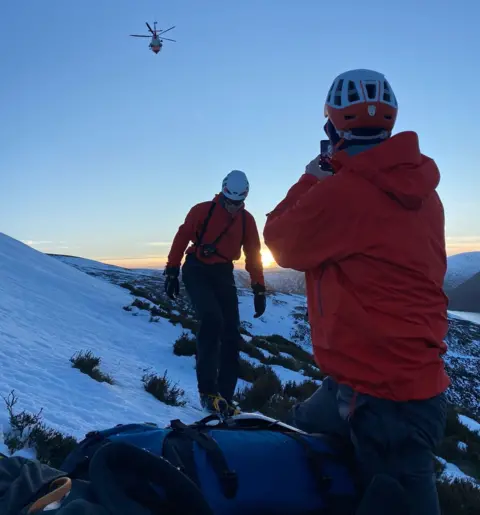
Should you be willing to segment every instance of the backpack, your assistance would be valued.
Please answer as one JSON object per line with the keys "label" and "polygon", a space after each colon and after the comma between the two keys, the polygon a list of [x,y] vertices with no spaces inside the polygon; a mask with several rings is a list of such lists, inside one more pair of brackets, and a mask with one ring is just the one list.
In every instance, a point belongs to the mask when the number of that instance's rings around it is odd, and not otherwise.
{"label": "backpack", "polygon": [[18,457],[3,457],[0,461],[0,514],[5,515],[35,515],[47,512],[52,515],[151,515],[155,514],[182,515],[214,515],[197,486],[167,461],[138,447],[121,442],[107,444],[98,449],[90,463],[89,480],[72,479],[64,472],[37,461]]}
{"label": "backpack", "polygon": [[[316,514],[349,515],[354,513],[358,498],[350,459],[335,442],[323,435],[310,435],[276,422],[265,424],[257,420],[233,417],[223,422],[213,415],[188,426],[177,420],[172,421],[168,428],[160,428],[152,424],[139,424],[119,425],[109,429],[91,432],[64,461],[61,468],[70,478],[83,481],[101,481],[105,479],[104,469],[113,470],[122,453],[141,450],[148,456],[168,465],[166,478],[158,474],[152,490],[150,481],[144,481],[144,492],[137,483],[133,488],[127,470],[119,481],[129,492],[141,497],[145,505],[152,505],[155,494],[164,500],[168,509],[165,513],[187,513],[185,505],[179,507],[175,491],[183,492],[183,503],[187,496],[196,507],[192,514],[231,515],[309,515]],[[122,462],[133,463],[134,455],[130,456]],[[137,465],[132,474],[137,474]]]}

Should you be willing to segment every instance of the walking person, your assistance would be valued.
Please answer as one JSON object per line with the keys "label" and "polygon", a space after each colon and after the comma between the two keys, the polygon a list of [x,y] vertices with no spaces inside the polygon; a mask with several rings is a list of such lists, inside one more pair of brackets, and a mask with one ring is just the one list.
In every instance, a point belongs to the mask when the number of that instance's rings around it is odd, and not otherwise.
{"label": "walking person", "polygon": [[195,205],[190,211],[175,237],[168,258],[166,269],[165,292],[173,299],[178,292],[181,261],[186,250],[186,258],[182,270],[182,279],[197,314],[200,324],[197,336],[197,381],[202,407],[211,412],[231,413],[234,409],[233,402],[239,371],[239,346],[241,341],[238,299],[233,270],[233,262],[241,257],[242,247],[245,254],[245,268],[250,275],[254,298],[255,317],[259,317],[265,312],[266,302],[260,239],[255,220],[245,208],[245,200],[249,192],[249,182],[244,172],[234,169],[223,180],[221,193],[212,200]]}
{"label": "walking person", "polygon": [[337,433],[351,438],[366,488],[382,475],[393,479],[402,486],[410,515],[440,515],[434,470],[434,449],[444,436],[446,417],[445,391],[450,384],[442,357],[447,349],[444,339],[447,332],[447,299],[443,291],[446,261],[443,207],[436,190],[441,176],[434,161],[420,152],[417,133],[409,131],[392,135],[398,108],[396,98],[388,81],[382,74],[369,70],[353,70],[337,76],[329,91],[325,104],[326,132],[330,142],[331,156],[319,155],[307,165],[305,173],[268,217],[264,232],[265,241],[278,265],[306,272],[308,309],[315,360],[329,377],[311,398],[294,409],[291,423],[308,431]]}

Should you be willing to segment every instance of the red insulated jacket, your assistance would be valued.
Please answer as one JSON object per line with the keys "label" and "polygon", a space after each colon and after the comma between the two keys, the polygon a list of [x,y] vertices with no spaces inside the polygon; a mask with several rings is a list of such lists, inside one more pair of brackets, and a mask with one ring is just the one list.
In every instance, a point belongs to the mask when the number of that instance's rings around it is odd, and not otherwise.
{"label": "red insulated jacket", "polygon": [[319,180],[311,175],[304,175],[269,216],[264,231],[265,241],[280,266],[306,272],[308,307],[315,358],[322,371],[359,392],[397,401],[419,400],[432,397],[444,391],[449,384],[442,357],[447,349],[444,339],[447,332],[447,299],[443,291],[446,262],[443,206],[435,190],[441,177],[434,161],[420,153],[417,134],[413,132],[402,132],[377,146],[354,155],[341,151],[334,160],[335,175]]}
{"label": "red insulated jacket", "polygon": [[[198,259],[207,264],[223,263],[236,261],[241,257],[242,245],[245,255],[245,268],[250,275],[252,284],[258,283],[264,285],[263,267],[261,257],[261,245],[255,220],[251,214],[243,208],[233,216],[222,206],[217,195],[213,201],[216,205],[208,222],[206,231],[202,239],[202,244],[210,244],[228,228],[216,246],[219,253],[205,259],[198,250],[196,244],[212,206],[212,201],[205,202],[195,205],[188,214],[184,222],[179,228],[172,245],[168,258],[167,266],[180,267],[185,250],[187,254],[195,253]],[[188,250],[187,246],[192,243]]]}

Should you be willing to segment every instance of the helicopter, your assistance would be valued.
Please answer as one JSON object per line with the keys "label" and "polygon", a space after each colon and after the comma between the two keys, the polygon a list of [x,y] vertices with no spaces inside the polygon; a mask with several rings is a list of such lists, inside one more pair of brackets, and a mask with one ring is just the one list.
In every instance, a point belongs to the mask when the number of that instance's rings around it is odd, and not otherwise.
{"label": "helicopter", "polygon": [[157,29],[157,23],[155,20],[154,24],[154,28],[153,30],[147,21],[146,23],[147,27],[151,35],[138,35],[134,34],[129,36],[134,37],[151,38],[151,41],[149,47],[156,55],[162,49],[164,40],[175,42],[175,40],[167,38],[160,38],[163,34],[175,28],[175,25],[165,30]]}

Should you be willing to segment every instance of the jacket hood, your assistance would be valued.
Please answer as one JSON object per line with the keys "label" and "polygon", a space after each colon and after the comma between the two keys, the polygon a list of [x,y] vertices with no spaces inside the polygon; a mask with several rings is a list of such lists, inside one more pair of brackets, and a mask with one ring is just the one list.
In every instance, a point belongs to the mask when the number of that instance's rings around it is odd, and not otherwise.
{"label": "jacket hood", "polygon": [[424,200],[434,192],[440,181],[440,173],[434,161],[420,153],[417,133],[410,131],[397,134],[380,144],[353,155],[346,150],[336,154],[333,160],[334,167],[341,173],[347,171],[361,176],[376,186],[407,209],[414,210],[419,209],[422,205]]}

